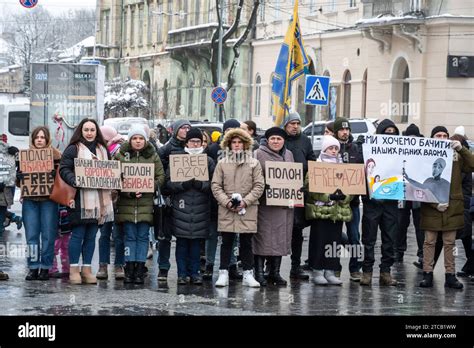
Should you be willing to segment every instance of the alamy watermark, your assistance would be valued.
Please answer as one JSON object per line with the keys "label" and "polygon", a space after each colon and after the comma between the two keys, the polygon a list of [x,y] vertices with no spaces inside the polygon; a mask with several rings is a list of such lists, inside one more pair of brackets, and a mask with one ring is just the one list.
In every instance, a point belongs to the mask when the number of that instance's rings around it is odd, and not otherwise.
{"label": "alamy watermark", "polygon": [[0,259],[5,258],[30,258],[30,261],[34,262],[39,261],[39,245],[28,244],[18,243],[13,243],[8,242],[4,243],[0,243]]}

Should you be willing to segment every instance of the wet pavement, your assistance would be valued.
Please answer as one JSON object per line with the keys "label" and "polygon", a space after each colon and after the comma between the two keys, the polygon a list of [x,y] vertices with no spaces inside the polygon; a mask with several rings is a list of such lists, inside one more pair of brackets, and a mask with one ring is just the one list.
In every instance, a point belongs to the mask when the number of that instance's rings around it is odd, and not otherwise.
{"label": "wet pavement", "polygon": [[[309,281],[290,281],[287,287],[268,286],[264,288],[256,289],[242,287],[241,282],[232,282],[228,288],[218,289],[213,286],[217,276],[217,265],[213,282],[207,281],[201,286],[177,285],[176,264],[174,258],[174,241],[172,247],[171,267],[167,283],[157,283],[157,254],[155,250],[153,260],[148,260],[149,275],[144,285],[127,285],[113,279],[113,267],[109,267],[109,280],[102,280],[96,285],[69,285],[67,279],[51,279],[47,281],[24,281],[27,270],[25,257],[11,255],[7,257],[0,255],[0,268],[10,274],[10,281],[0,282],[0,315],[186,315],[234,316],[261,315],[399,315],[405,316],[422,315],[474,315],[474,281],[459,279],[466,286],[462,291],[444,288],[444,270],[442,256],[435,270],[435,286],[429,290],[417,287],[422,278],[422,272],[412,264],[416,259],[416,245],[414,229],[410,227],[408,238],[408,249],[403,263],[396,263],[393,268],[393,275],[401,284],[396,287],[379,287],[378,262],[380,258],[380,241],[378,241],[373,283],[371,287],[363,287],[349,280],[348,258],[343,258],[342,286],[315,286]],[[2,243],[25,243],[23,228],[18,231],[12,224],[5,233]],[[457,241],[458,252],[456,266],[459,271],[465,261],[464,252],[461,242]],[[282,276],[289,281],[290,258],[286,256],[282,263]],[[306,259],[309,229],[306,229],[302,260]],[[98,248],[96,247],[93,263],[93,272],[98,270]],[[20,213],[21,205],[17,202],[12,209],[16,213]]]}

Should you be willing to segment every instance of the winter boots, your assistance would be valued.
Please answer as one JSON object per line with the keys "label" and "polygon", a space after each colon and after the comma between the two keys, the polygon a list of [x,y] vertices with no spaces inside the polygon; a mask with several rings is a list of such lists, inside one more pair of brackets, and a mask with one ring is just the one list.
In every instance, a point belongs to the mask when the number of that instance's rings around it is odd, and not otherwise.
{"label": "winter boots", "polygon": [[392,277],[390,273],[391,272],[381,272],[380,274],[379,283],[380,285],[385,286],[397,286],[398,284],[398,282],[394,279]]}
{"label": "winter boots", "polygon": [[253,270],[244,270],[243,274],[243,278],[242,285],[244,286],[256,288],[260,287],[260,283],[256,281],[253,275]]}
{"label": "winter boots", "polygon": [[363,272],[362,275],[360,282],[360,285],[363,286],[370,286],[372,282],[372,272]]}
{"label": "winter boots", "polygon": [[342,281],[335,275],[335,271],[331,270],[325,270],[324,273],[324,277],[327,281],[329,285],[342,285]]}
{"label": "winter boots", "polygon": [[297,280],[309,280],[309,275],[304,272],[300,266],[292,266],[290,272],[290,279]]}
{"label": "winter boots", "polygon": [[81,275],[79,270],[79,266],[70,266],[69,280],[70,284],[82,284],[82,280]]}
{"label": "winter boots", "polygon": [[266,286],[267,282],[264,275],[264,269],[265,257],[263,256],[256,255],[254,256],[255,268],[255,277],[256,281],[260,283],[261,286]]}
{"label": "winter boots", "polygon": [[282,256],[271,256],[270,259],[270,265],[269,274],[267,279],[267,283],[279,286],[285,286],[287,285],[287,281],[281,277],[280,272],[281,262],[282,260]]}
{"label": "winter boots", "polygon": [[81,274],[82,282],[86,284],[95,284],[97,283],[97,279],[92,273],[91,266],[83,266],[82,269]]}
{"label": "winter boots", "polygon": [[144,280],[146,276],[145,266],[145,262],[135,262],[135,266],[134,283],[137,284],[144,284]]}
{"label": "winter boots", "polygon": [[106,280],[108,279],[108,275],[107,264],[100,264],[99,267],[99,269],[96,275],[96,278],[102,280]]}
{"label": "winter boots", "polygon": [[445,278],[446,279],[445,283],[445,287],[456,289],[463,289],[463,284],[458,281],[454,273],[446,273]]}
{"label": "winter boots", "polygon": [[428,288],[433,287],[433,272],[423,272],[423,279],[420,283],[419,286],[424,288]]}
{"label": "winter boots", "polygon": [[125,267],[125,274],[124,283],[126,284],[130,284],[135,282],[135,263],[133,262],[126,262]]}

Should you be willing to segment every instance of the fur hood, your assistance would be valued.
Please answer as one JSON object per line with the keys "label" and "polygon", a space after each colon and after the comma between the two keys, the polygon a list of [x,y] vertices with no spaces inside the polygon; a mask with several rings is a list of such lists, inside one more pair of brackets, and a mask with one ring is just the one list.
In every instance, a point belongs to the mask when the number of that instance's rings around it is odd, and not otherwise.
{"label": "fur hood", "polygon": [[243,141],[244,145],[244,150],[247,151],[252,150],[253,143],[254,141],[250,135],[242,129],[236,128],[235,129],[229,130],[224,136],[220,144],[221,149],[226,150],[230,150],[230,146],[232,138],[237,137],[238,137]]}

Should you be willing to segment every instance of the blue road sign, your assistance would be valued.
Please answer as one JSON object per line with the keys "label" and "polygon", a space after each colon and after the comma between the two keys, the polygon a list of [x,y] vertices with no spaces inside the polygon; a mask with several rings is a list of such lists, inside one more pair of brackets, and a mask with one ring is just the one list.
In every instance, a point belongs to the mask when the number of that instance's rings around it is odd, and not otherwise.
{"label": "blue road sign", "polygon": [[312,105],[328,105],[329,94],[329,90],[330,78],[325,76],[306,75],[305,88],[305,94],[304,103]]}
{"label": "blue road sign", "polygon": [[217,87],[213,89],[211,93],[211,98],[215,104],[222,104],[226,101],[227,97],[227,91],[222,87]]}
{"label": "blue road sign", "polygon": [[36,6],[38,2],[38,0],[19,0],[20,4],[24,7],[28,8],[32,8]]}

